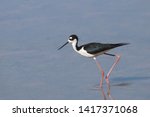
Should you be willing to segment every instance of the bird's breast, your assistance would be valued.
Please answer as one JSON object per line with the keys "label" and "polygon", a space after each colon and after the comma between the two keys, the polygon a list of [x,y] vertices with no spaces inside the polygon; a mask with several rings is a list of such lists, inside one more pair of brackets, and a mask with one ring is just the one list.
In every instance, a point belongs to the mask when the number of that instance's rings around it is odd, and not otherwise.
{"label": "bird's breast", "polygon": [[83,46],[81,49],[77,51],[80,55],[87,57],[94,57],[95,55],[88,53],[85,49],[84,51]]}

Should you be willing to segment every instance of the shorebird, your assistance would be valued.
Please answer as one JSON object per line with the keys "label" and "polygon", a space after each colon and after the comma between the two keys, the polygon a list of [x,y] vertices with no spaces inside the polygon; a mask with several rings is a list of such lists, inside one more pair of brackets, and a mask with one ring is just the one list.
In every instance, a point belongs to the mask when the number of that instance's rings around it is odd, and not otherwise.
{"label": "shorebird", "polygon": [[101,73],[102,77],[100,81],[100,87],[101,89],[103,84],[104,78],[104,71],[101,66],[99,62],[97,61],[96,57],[103,54],[110,56],[116,57],[115,61],[111,67],[105,78],[108,88],[108,95],[110,95],[110,86],[109,77],[114,68],[119,61],[121,56],[117,54],[114,54],[106,53],[110,50],[117,47],[129,44],[130,43],[114,43],[116,44],[108,43],[100,43],[94,42],[86,44],[79,46],[78,45],[78,40],[79,40],[77,35],[73,34],[71,35],[70,35],[68,40],[65,44],[58,48],[58,50],[59,50],[69,43],[70,43],[75,51],[81,55],[89,58],[93,58],[95,61]]}

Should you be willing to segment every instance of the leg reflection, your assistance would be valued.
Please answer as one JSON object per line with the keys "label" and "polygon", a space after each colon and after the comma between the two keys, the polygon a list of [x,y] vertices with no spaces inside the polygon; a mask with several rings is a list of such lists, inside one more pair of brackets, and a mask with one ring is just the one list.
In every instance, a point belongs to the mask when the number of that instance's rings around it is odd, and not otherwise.
{"label": "leg reflection", "polygon": [[104,100],[107,100],[106,94],[105,93],[103,87],[101,87],[100,90],[102,94]]}
{"label": "leg reflection", "polygon": [[109,94],[107,91],[107,96],[103,88],[102,86],[99,90],[100,91],[102,95],[104,100],[114,100],[114,99],[111,95],[111,91],[109,86]]}

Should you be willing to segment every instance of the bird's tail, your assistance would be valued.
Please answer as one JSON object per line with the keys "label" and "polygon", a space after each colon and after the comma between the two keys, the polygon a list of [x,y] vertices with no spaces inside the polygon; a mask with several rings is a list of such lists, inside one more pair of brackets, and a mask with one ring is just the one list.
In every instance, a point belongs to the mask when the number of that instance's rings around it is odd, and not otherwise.
{"label": "bird's tail", "polygon": [[117,46],[116,47],[127,45],[130,43],[118,43],[113,45]]}
{"label": "bird's tail", "polygon": [[108,50],[118,47],[130,44],[128,43],[118,43],[114,44],[106,44],[105,48],[106,47],[105,49],[104,47],[104,50]]}

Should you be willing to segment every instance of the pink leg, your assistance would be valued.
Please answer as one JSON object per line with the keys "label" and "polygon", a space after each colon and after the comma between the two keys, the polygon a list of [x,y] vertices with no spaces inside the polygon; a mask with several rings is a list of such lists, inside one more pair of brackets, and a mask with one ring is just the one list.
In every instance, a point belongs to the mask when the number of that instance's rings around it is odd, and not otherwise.
{"label": "pink leg", "polygon": [[103,89],[103,87],[101,87],[102,97],[103,95],[104,100],[107,100],[107,98]]}
{"label": "pink leg", "polygon": [[110,69],[108,73],[108,75],[107,73],[105,80],[106,78],[106,82],[108,87],[108,94],[110,97],[110,88],[109,77],[112,71],[116,65],[119,61],[121,56],[119,55],[115,55],[116,57],[116,59],[114,63]]}
{"label": "pink leg", "polygon": [[93,60],[94,59],[102,75],[102,79],[100,81],[100,88],[102,88],[104,77],[104,72],[100,64],[96,59],[94,56]]}

